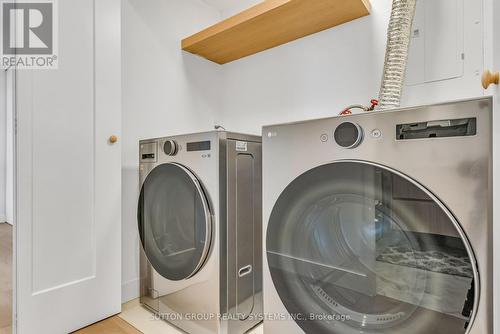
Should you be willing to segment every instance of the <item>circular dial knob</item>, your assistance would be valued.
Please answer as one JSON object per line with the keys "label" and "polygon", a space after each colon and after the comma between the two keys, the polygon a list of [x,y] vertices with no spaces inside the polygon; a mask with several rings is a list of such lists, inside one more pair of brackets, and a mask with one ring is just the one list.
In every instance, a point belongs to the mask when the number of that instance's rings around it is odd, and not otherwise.
{"label": "circular dial knob", "polygon": [[344,122],[337,127],[335,131],[334,136],[336,143],[340,146],[344,148],[351,149],[356,147],[360,145],[363,139],[363,131],[361,127],[357,124],[350,122]]}
{"label": "circular dial knob", "polygon": [[175,141],[171,140],[167,140],[164,144],[163,149],[165,154],[169,156],[173,156],[177,154],[178,150],[178,145]]}

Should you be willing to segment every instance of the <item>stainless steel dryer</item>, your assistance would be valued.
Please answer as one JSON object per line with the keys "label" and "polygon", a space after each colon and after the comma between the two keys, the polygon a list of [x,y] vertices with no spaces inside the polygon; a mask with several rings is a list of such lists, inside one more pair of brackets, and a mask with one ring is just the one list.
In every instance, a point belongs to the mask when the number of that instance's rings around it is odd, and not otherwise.
{"label": "stainless steel dryer", "polygon": [[141,303],[164,319],[187,333],[199,334],[220,333],[244,333],[262,320],[262,266],[261,181],[261,137],[218,131],[203,133],[145,140],[140,142],[140,176],[141,190],[138,209],[138,225],[142,247],[141,256]]}
{"label": "stainless steel dryer", "polygon": [[489,334],[493,332],[492,295],[492,99],[486,98],[476,100],[310,121],[264,127],[263,155],[265,251],[264,262],[264,311],[276,320],[266,318],[264,328],[265,333],[312,334],[392,333],[402,334]]}

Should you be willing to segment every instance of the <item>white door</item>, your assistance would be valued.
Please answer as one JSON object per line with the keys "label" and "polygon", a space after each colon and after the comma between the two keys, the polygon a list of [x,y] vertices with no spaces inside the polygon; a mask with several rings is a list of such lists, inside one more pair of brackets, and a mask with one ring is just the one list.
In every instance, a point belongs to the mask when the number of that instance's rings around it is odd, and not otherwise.
{"label": "white door", "polygon": [[121,51],[120,0],[58,0],[59,44],[59,68],[55,70],[17,70],[16,99],[17,132],[16,137],[16,176],[17,334],[61,334],[70,332],[120,312],[121,290],[121,150],[119,142],[115,144],[108,142],[111,135],[120,135],[121,119]]}

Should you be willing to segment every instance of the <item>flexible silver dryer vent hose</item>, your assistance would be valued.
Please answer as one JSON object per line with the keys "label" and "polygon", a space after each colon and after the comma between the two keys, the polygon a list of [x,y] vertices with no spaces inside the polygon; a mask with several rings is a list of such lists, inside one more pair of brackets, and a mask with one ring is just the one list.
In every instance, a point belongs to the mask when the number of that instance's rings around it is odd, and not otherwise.
{"label": "flexible silver dryer vent hose", "polygon": [[387,46],[384,69],[380,92],[378,109],[382,110],[396,108],[400,106],[401,97],[403,89],[412,30],[412,26],[416,8],[416,0],[393,0],[392,9],[388,30]]}

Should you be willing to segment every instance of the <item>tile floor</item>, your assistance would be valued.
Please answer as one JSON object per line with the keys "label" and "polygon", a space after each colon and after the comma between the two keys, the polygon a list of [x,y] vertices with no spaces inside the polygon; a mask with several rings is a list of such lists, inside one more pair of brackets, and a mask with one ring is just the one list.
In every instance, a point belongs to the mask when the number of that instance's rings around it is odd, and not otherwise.
{"label": "tile floor", "polygon": [[[160,320],[156,320],[152,318],[151,313],[140,305],[138,300],[135,300],[123,305],[122,313],[118,316],[133,326],[141,332],[145,334],[183,334],[179,330],[165,322]],[[262,334],[263,332],[262,326],[260,326],[248,333],[249,334]],[[84,333],[88,334],[92,333]]]}
{"label": "tile floor", "polygon": [[[135,300],[123,305],[121,314],[107,319],[87,327],[72,334],[141,334],[182,334],[184,333],[165,322],[160,320],[154,320],[151,313],[140,305],[138,300]],[[247,334],[263,334],[262,326],[260,326]]]}

